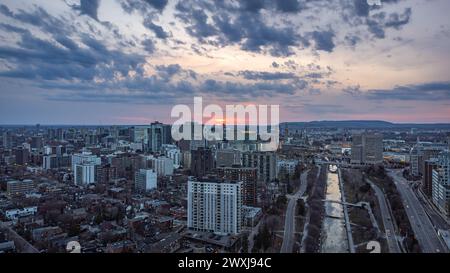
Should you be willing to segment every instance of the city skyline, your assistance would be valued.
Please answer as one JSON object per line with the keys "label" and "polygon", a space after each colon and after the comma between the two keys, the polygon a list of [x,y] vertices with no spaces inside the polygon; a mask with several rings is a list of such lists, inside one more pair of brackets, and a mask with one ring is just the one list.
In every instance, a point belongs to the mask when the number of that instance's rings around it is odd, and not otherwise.
{"label": "city skyline", "polygon": [[2,1],[0,8],[0,77],[0,124],[116,124],[120,125],[147,124],[157,120],[171,124],[170,109],[178,103],[191,104],[194,96],[203,96],[206,103],[276,104],[280,104],[280,122],[324,120],[382,120],[401,123],[450,123],[450,80],[447,72],[450,68],[448,45],[450,41],[450,25],[446,16],[450,3],[444,0],[422,1],[384,0],[381,6],[370,6],[363,0],[309,1],[193,1],[188,4],[177,1],[104,0],[88,1]]}

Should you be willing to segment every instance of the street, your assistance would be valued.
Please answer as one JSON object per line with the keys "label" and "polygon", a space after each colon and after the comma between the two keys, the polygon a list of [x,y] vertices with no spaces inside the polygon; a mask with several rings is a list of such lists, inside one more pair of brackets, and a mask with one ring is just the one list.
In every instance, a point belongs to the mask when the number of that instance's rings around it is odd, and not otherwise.
{"label": "street", "polygon": [[396,238],[396,230],[392,221],[391,212],[389,208],[384,194],[382,190],[370,180],[366,178],[366,180],[370,185],[375,192],[377,197],[380,208],[380,210],[385,231],[386,240],[388,245],[389,253],[400,253],[402,252],[399,246],[398,242]]}
{"label": "street", "polygon": [[289,197],[289,201],[287,206],[285,218],[285,227],[283,241],[282,246],[280,252],[283,253],[292,253],[294,243],[295,239],[295,216],[297,201],[301,196],[305,193],[307,185],[307,176],[309,171],[306,171],[301,174],[300,181],[300,186],[298,191],[293,195]]}
{"label": "street", "polygon": [[415,235],[423,252],[426,253],[443,253],[448,252],[445,246],[441,242],[433,225],[427,215],[422,205],[404,177],[402,175],[402,170],[388,170],[388,174],[393,180],[403,200],[403,204],[410,222]]}

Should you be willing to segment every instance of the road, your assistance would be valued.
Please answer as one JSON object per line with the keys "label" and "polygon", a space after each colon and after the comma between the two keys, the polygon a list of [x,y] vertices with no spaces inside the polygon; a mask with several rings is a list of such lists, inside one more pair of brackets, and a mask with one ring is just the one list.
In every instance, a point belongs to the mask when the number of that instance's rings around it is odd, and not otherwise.
{"label": "road", "polygon": [[295,240],[295,220],[297,200],[305,193],[307,186],[307,177],[309,169],[301,174],[300,181],[300,186],[298,191],[293,195],[289,197],[289,201],[287,206],[285,218],[285,225],[283,241],[280,252],[283,253],[292,253]]}
{"label": "road", "polygon": [[370,185],[375,192],[378,200],[379,206],[384,228],[389,251],[389,253],[400,253],[402,252],[396,238],[396,230],[393,222],[391,216],[392,214],[389,208],[384,194],[382,190],[370,180],[366,178],[366,180]]}
{"label": "road", "polygon": [[439,238],[433,225],[427,215],[422,205],[404,177],[402,175],[402,170],[388,170],[388,174],[393,180],[403,200],[403,204],[410,222],[416,238],[418,241],[423,253],[444,253],[448,251]]}

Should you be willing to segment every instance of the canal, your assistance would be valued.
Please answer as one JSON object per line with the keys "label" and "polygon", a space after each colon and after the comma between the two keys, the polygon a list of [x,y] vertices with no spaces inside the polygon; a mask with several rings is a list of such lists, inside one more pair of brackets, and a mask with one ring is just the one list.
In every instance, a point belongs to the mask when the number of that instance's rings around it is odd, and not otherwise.
{"label": "canal", "polygon": [[[323,222],[322,230],[321,251],[323,253],[347,253],[348,249],[347,236],[345,226],[343,207],[340,203],[330,202],[324,202],[325,210],[325,216]],[[327,177],[326,200],[341,202],[341,193],[339,185],[339,178],[338,173],[328,170]]]}

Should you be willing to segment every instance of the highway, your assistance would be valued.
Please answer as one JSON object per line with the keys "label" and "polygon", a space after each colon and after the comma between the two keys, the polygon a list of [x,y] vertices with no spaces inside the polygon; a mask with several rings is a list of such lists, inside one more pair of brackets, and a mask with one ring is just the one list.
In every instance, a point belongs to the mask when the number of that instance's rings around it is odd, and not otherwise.
{"label": "highway", "polygon": [[384,194],[382,190],[370,180],[366,178],[366,180],[370,185],[375,192],[380,207],[380,211],[382,219],[389,251],[389,253],[400,253],[402,252],[396,238],[396,230],[393,222],[391,216],[392,214],[389,208]]}
{"label": "highway", "polygon": [[403,199],[403,204],[415,235],[423,253],[444,253],[449,252],[440,240],[432,223],[428,217],[422,205],[404,177],[402,175],[402,170],[388,170],[388,175],[393,179],[398,191]]}
{"label": "highway", "polygon": [[283,241],[280,252],[283,253],[292,253],[295,240],[295,221],[297,200],[305,193],[307,186],[307,177],[309,169],[301,174],[300,181],[300,186],[298,191],[293,195],[289,197],[289,201],[287,206],[285,218],[285,227],[284,232]]}

